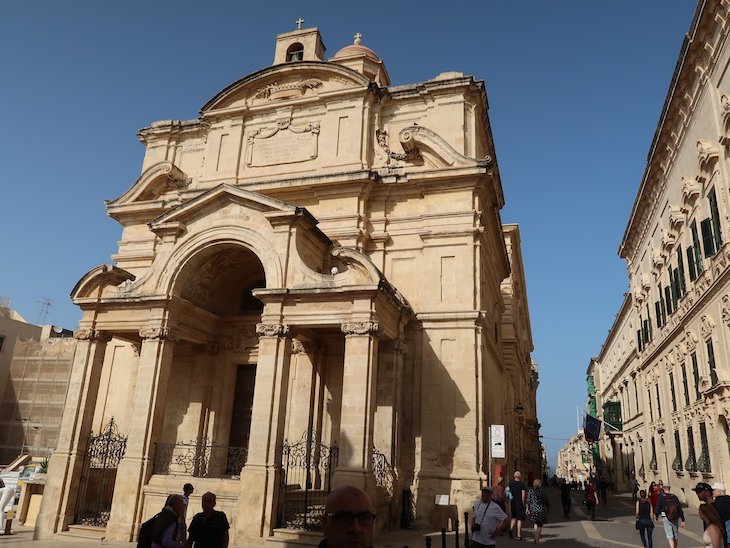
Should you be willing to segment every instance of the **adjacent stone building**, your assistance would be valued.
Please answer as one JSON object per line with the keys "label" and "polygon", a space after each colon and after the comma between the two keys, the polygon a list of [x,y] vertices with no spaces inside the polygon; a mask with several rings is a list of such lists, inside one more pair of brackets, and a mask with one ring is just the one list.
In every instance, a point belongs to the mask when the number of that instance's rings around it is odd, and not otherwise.
{"label": "adjacent stone building", "polygon": [[[141,175],[124,194],[106,203],[108,214],[123,226],[114,265],[102,265],[82,276],[71,296],[83,312],[65,410],[36,529],[36,538],[50,538],[79,524],[93,525],[108,541],[134,539],[138,526],[195,475],[196,496],[211,489],[231,520],[233,544],[257,542],[288,530],[304,531],[317,527],[324,494],[337,484],[354,484],[368,490],[376,504],[381,528],[431,516],[436,495],[444,495],[460,516],[491,477],[520,468],[524,474],[541,474],[536,413],[537,367],[531,359],[532,342],[518,228],[499,221],[504,200],[482,81],[452,71],[415,85],[392,86],[383,61],[358,38],[327,61],[318,29],[298,29],[277,37],[273,65],[238,80],[213,97],[194,120],[156,122],[138,132],[146,149]],[[488,432],[490,425],[505,425],[505,456],[492,456]]]}
{"label": "adjacent stone building", "polygon": [[699,503],[691,488],[698,482],[730,481],[730,434],[727,417],[730,410],[730,245],[730,91],[729,2],[716,0],[700,2],[684,42],[648,158],[648,162],[618,254],[627,261],[630,288],[600,356],[590,365],[595,377],[599,413],[618,430],[609,429],[601,441],[603,463],[612,480],[623,487],[634,473],[641,484],[661,479],[693,507]]}

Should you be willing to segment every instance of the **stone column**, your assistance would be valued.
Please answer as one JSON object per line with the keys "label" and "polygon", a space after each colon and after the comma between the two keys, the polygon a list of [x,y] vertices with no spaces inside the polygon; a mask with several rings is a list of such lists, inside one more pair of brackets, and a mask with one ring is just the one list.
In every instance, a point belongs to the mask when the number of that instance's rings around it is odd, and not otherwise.
{"label": "stone column", "polygon": [[47,479],[41,508],[36,523],[34,539],[52,539],[55,533],[65,530],[74,520],[81,475],[83,470],[84,460],[94,414],[106,346],[111,337],[106,333],[90,329],[79,329],[74,332],[74,336],[78,341],[75,352],[60,429],[57,448],[51,457]]}
{"label": "stone column", "polygon": [[278,490],[281,479],[281,448],[284,432],[292,343],[289,327],[283,324],[258,324],[259,348],[247,461],[241,473],[241,489],[235,512],[232,541],[237,545],[250,543],[270,535],[276,525],[278,505]]}
{"label": "stone column", "polygon": [[140,329],[139,333],[142,339],[138,368],[138,375],[128,422],[128,440],[125,454],[118,468],[110,518],[107,527],[106,539],[114,541],[131,541],[139,525],[143,506],[142,489],[153,473],[155,442],[159,439],[164,417],[166,393],[176,337],[173,328],[156,326]]}
{"label": "stone column", "polygon": [[377,322],[346,322],[340,327],[345,336],[345,343],[338,465],[334,477],[334,487],[347,484],[355,485],[375,495],[375,484],[372,472],[372,456],[376,400],[378,343],[380,332]]}

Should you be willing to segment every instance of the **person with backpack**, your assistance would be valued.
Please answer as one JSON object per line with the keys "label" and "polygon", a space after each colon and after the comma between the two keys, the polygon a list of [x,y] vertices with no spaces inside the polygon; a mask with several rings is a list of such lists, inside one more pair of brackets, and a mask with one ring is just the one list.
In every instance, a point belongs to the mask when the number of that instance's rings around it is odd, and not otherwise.
{"label": "person with backpack", "polygon": [[655,511],[655,516],[657,520],[661,517],[665,533],[669,544],[669,548],[678,548],[678,542],[679,538],[678,533],[679,527],[685,528],[685,518],[680,501],[675,495],[670,493],[671,486],[667,485],[663,485],[663,493],[659,497]]}

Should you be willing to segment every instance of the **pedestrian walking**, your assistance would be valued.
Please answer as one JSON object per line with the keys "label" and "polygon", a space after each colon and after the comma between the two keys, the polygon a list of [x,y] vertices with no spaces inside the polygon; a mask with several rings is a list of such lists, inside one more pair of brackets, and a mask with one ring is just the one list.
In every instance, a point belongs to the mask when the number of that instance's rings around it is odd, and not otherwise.
{"label": "pedestrian walking", "polygon": [[184,504],[182,495],[170,495],[167,499],[166,503],[163,509],[156,518],[153,528],[151,544],[152,548],[178,548],[182,546],[182,540],[178,538],[178,522],[184,510]]}
{"label": "pedestrian walking", "polygon": [[630,483],[631,490],[632,494],[632,501],[636,502],[638,500],[638,496],[639,490],[640,489],[639,484],[635,477],[632,476]]}
{"label": "pedestrian walking", "polygon": [[641,541],[644,548],[653,548],[653,543],[652,538],[654,526],[654,521],[652,517],[652,509],[650,500],[648,499],[646,490],[641,489],[638,494],[638,499],[635,505],[636,527],[639,532]]}
{"label": "pedestrian walking", "polygon": [[229,543],[229,530],[230,526],[225,513],[214,509],[216,505],[216,495],[211,492],[206,492],[201,499],[201,503],[203,511],[194,516],[188,529],[188,538],[185,544],[186,548],[192,547],[197,548],[227,548]]}
{"label": "pedestrian walking", "polygon": [[656,482],[652,481],[649,486],[648,493],[649,498],[653,512],[655,511],[659,496],[660,493],[658,488]]}
{"label": "pedestrian walking", "polygon": [[513,538],[513,529],[518,540],[523,540],[522,533],[522,523],[526,516],[525,504],[527,487],[521,480],[521,472],[517,471],[513,475],[513,480],[509,482],[507,489],[508,495],[507,497],[510,501],[510,507],[511,519],[509,533],[509,537]]}
{"label": "pedestrian walking", "polygon": [[679,539],[679,528],[685,528],[685,518],[680,501],[675,495],[670,493],[671,487],[668,485],[663,485],[663,493],[659,497],[655,511],[655,515],[658,520],[661,516],[665,534],[670,548],[677,548]]}
{"label": "pedestrian walking", "polygon": [[497,504],[492,501],[493,491],[488,486],[481,489],[481,498],[473,507],[471,522],[472,538],[472,543],[475,548],[479,548],[496,546],[496,540],[508,522],[508,516]]}
{"label": "pedestrian walking", "polygon": [[571,497],[571,485],[564,480],[560,485],[561,503],[563,511],[564,517],[568,520],[572,504]]}
{"label": "pedestrian walking", "polygon": [[596,507],[600,502],[599,495],[595,484],[593,478],[592,478],[586,482],[585,490],[584,503],[586,507],[586,513],[590,516],[591,520],[595,520],[595,513]]}
{"label": "pedestrian walking", "polygon": [[530,517],[534,525],[534,544],[540,544],[540,540],[542,528],[547,521],[549,509],[549,500],[547,495],[542,487],[541,481],[537,479],[533,481],[533,487],[528,493],[526,499],[526,512]]}

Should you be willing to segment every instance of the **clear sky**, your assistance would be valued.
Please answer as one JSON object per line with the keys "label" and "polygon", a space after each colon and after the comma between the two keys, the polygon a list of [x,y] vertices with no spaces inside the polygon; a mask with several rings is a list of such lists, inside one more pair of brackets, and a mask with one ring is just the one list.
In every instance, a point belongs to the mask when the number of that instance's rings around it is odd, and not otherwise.
{"label": "clear sky", "polygon": [[[598,354],[627,290],[626,266],[617,254],[685,33],[689,28],[696,4],[688,0],[617,0],[609,3],[580,0],[493,0],[437,2],[203,1],[176,0],[66,1],[6,0],[0,4],[0,167],[0,292],[29,321],[75,327],[81,315],[68,298],[73,285],[92,267],[110,262],[121,234],[120,226],[105,214],[104,200],[119,197],[139,176],[144,149],[136,137],[137,130],[159,119],[193,119],[208,100],[230,83],[272,63],[275,35],[293,30],[298,16],[322,32],[328,58],[353,41],[354,32],[383,59],[394,85],[425,81],[444,71],[460,71],[485,81],[506,203],[502,222],[520,224],[536,361],[539,366],[538,414],[551,465],[557,451],[577,429],[576,408],[586,403],[585,374],[590,358]],[[54,301],[46,317],[41,317],[41,298]]]}

